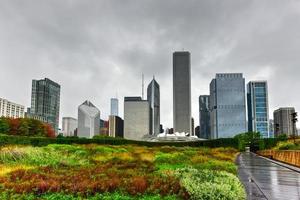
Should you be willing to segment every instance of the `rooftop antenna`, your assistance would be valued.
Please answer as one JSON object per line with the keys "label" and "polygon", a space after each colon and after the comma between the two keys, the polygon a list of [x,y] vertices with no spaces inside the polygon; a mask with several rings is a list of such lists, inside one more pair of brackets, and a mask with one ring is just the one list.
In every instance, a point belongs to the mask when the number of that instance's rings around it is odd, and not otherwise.
{"label": "rooftop antenna", "polygon": [[142,100],[144,100],[144,74],[142,72]]}

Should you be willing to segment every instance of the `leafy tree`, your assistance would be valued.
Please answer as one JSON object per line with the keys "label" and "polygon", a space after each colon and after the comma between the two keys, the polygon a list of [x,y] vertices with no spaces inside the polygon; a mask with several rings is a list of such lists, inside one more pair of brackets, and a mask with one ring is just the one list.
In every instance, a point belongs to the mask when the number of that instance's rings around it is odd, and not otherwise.
{"label": "leafy tree", "polygon": [[7,134],[9,132],[10,128],[9,123],[7,118],[3,117],[1,117],[0,120],[0,133]]}

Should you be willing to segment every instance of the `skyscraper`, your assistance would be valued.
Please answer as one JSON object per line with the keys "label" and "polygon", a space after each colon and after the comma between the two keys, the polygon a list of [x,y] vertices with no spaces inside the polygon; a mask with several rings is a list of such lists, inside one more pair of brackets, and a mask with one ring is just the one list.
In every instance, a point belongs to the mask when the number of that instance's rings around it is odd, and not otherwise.
{"label": "skyscraper", "polygon": [[45,119],[52,126],[56,133],[57,135],[58,131],[59,121],[60,99],[60,85],[51,80],[47,78],[39,80],[32,80],[32,85],[31,104],[30,113],[34,115],[40,116]]}
{"label": "skyscraper", "polygon": [[173,55],[173,120],[174,132],[179,132],[192,133],[191,128],[191,70],[190,53],[186,51],[180,52],[174,52]]}
{"label": "skyscraper", "polygon": [[140,140],[146,135],[147,135],[152,132],[151,127],[151,119],[150,106],[148,101],[144,100],[143,101],[141,97],[125,97],[124,100],[124,138],[129,139],[136,140]]}
{"label": "skyscraper", "polygon": [[114,116],[118,116],[119,115],[118,110],[118,99],[116,98],[111,98],[111,114],[110,115]]}
{"label": "skyscraper", "polygon": [[210,119],[209,102],[209,95],[200,95],[199,98],[199,123],[200,127],[199,134],[200,138],[210,139]]}
{"label": "skyscraper", "polygon": [[210,86],[210,109],[211,117],[210,115],[211,130],[211,134],[212,138],[226,138],[235,136],[237,134],[246,132],[246,117],[245,94],[245,80],[241,73],[230,73],[228,74],[216,74],[216,78],[211,81]]}
{"label": "skyscraper", "polygon": [[287,107],[285,108],[280,108],[274,111],[274,127],[275,137],[279,136],[281,134],[287,134],[288,136],[292,136],[293,134],[297,132],[296,126],[292,121],[292,113],[296,112],[295,111],[295,108],[291,107]]}
{"label": "skyscraper", "polygon": [[70,117],[63,117],[62,120],[62,131],[65,137],[66,136],[73,136],[75,135],[75,131],[78,125],[77,124],[77,119]]}
{"label": "skyscraper", "polygon": [[93,138],[93,136],[98,135],[99,135],[100,131],[100,123],[99,125],[100,117],[100,113],[99,109],[94,106],[91,102],[87,100],[78,107],[78,130],[77,135],[78,137]]}
{"label": "skyscraper", "polygon": [[123,139],[124,135],[124,122],[120,117],[111,115],[110,117],[109,115],[109,136],[112,137],[122,137]]}
{"label": "skyscraper", "polygon": [[153,79],[148,86],[147,91],[147,99],[150,105],[151,109],[151,126],[152,132],[149,134],[156,135],[160,133],[160,87],[159,85],[154,78]]}
{"label": "skyscraper", "polygon": [[270,137],[269,133],[269,114],[268,93],[268,88],[267,81],[252,81],[247,84],[247,95],[248,117],[248,131],[251,132],[260,132],[262,138],[268,138]]}

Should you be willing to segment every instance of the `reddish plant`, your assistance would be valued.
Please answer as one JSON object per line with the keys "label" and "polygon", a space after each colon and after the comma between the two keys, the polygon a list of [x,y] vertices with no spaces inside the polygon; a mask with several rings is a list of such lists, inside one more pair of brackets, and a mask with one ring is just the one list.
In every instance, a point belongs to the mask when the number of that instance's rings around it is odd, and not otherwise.
{"label": "reddish plant", "polygon": [[146,191],[148,186],[146,178],[142,176],[137,176],[139,177],[133,177],[130,182],[127,188],[127,192],[132,195],[142,194]]}
{"label": "reddish plant", "polygon": [[47,137],[54,138],[55,138],[55,132],[51,125],[50,125],[46,123],[44,123],[44,127],[45,131]]}
{"label": "reddish plant", "polygon": [[10,118],[9,121],[10,130],[10,134],[15,135],[19,134],[18,133],[18,132],[20,125],[20,119],[18,118]]}

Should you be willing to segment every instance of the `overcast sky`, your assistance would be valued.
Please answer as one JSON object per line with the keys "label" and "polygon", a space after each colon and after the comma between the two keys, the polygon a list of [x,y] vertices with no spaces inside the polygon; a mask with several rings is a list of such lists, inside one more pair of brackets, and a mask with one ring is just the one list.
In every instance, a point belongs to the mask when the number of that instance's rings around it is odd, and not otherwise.
{"label": "overcast sky", "polygon": [[28,106],[30,105],[32,79],[40,79],[47,77],[61,85],[61,107],[60,117],[68,116],[77,117],[77,107],[88,98],[101,110],[101,118],[107,119],[110,109],[110,98],[117,95],[120,101],[120,114],[123,118],[123,96],[141,95],[141,74],[144,73],[147,86],[154,74],[161,88],[161,122],[168,127],[172,127],[172,52],[184,49],[191,52],[192,78],[192,113],[197,127],[198,123],[198,95],[209,93],[209,84],[215,73],[228,72],[242,72],[247,82],[251,80],[268,80],[269,90],[270,114],[278,107],[294,106],[300,112],[300,1],[296,0],[201,0],[184,0],[180,1],[168,0],[52,0],[0,0],[0,97]]}

